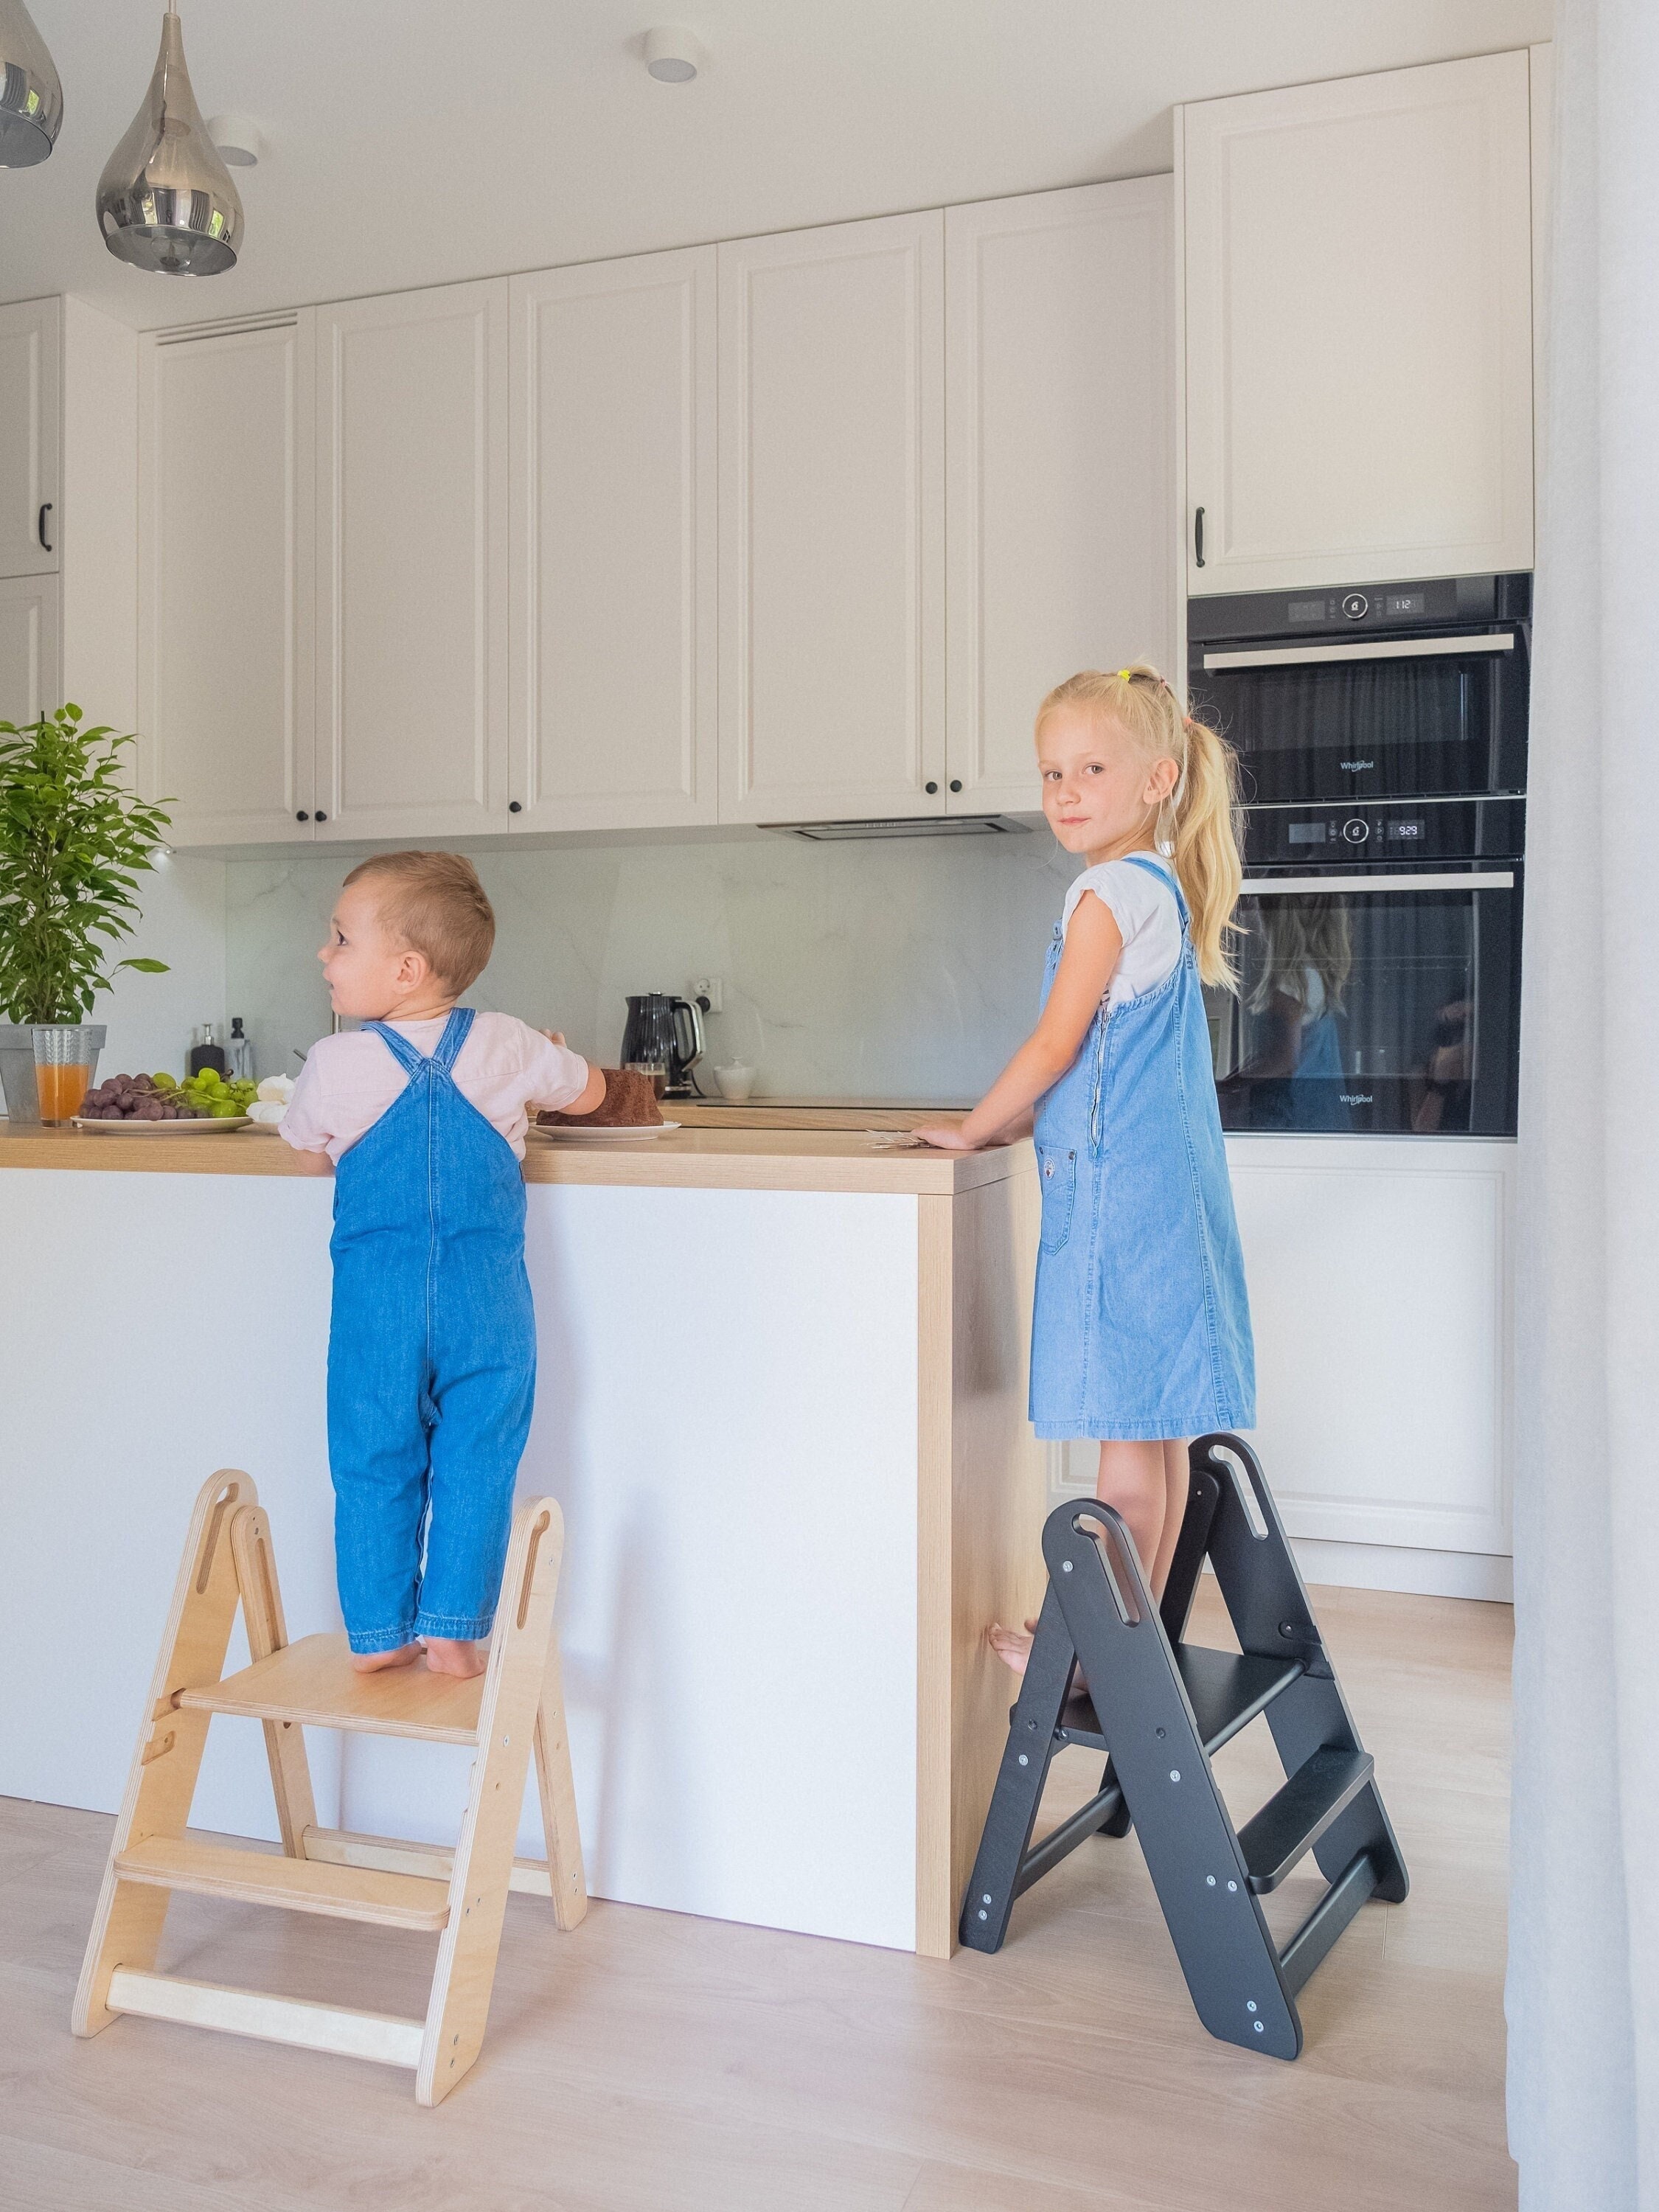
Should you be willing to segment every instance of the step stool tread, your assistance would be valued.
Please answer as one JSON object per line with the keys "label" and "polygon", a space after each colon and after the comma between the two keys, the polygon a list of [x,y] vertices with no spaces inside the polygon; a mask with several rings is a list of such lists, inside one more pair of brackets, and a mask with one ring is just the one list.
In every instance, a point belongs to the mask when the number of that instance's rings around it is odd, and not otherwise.
{"label": "step stool tread", "polygon": [[[1305,1669],[1299,1658],[1275,1659],[1255,1655],[1224,1652],[1182,1643],[1173,1647],[1175,1658],[1206,1753],[1212,1754],[1259,1714]],[[1061,1715],[1060,1731],[1068,1744],[1104,1750],[1109,1748],[1095,1710],[1086,1695],[1069,1700]]]}
{"label": "step stool tread", "polygon": [[1251,1890],[1260,1894],[1273,1891],[1370,1780],[1374,1773],[1374,1759],[1364,1751],[1326,1747],[1314,1753],[1237,1833]]}
{"label": "step stool tread", "polygon": [[354,1671],[343,1631],[307,1636],[215,1684],[189,1688],[177,1700],[184,1708],[438,1742],[467,1744],[476,1743],[483,1679],[434,1675],[422,1662],[365,1674]]}
{"label": "step stool tread", "polygon": [[403,1928],[435,1932],[447,1924],[448,1883],[430,1878],[326,1863],[182,1837],[151,1838],[118,1855],[113,1866],[119,1880]]}

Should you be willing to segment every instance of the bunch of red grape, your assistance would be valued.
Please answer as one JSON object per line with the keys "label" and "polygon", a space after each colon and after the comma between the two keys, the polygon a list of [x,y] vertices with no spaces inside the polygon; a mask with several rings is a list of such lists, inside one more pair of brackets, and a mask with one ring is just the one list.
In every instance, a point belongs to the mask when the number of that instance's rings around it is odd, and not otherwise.
{"label": "bunch of red grape", "polygon": [[122,1074],[114,1075],[86,1094],[80,1110],[82,1118],[106,1120],[171,1121],[202,1118],[173,1092],[165,1094],[150,1074]]}

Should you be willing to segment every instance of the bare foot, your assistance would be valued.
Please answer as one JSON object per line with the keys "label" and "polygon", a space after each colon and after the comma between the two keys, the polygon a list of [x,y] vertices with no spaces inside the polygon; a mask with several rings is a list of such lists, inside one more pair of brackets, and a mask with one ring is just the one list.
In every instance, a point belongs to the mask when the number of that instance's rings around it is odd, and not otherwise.
{"label": "bare foot", "polygon": [[463,1678],[475,1677],[485,1672],[488,1662],[489,1644],[434,1638],[428,1640],[426,1647],[427,1666],[430,1672]]}
{"label": "bare foot", "polygon": [[353,1670],[366,1674],[408,1665],[421,1658],[422,1647],[419,1644],[413,1643],[384,1652],[350,1655]]}
{"label": "bare foot", "polygon": [[1000,1624],[994,1623],[986,1633],[991,1648],[1017,1675],[1023,1676],[1028,1662],[1037,1624],[1036,1618],[1026,1620],[1024,1632],[1003,1628]]}

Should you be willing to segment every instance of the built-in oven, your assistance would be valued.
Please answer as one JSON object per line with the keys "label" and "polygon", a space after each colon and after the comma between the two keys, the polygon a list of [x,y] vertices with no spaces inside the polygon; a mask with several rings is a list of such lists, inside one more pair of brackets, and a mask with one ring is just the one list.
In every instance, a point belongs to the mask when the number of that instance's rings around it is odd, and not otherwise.
{"label": "built-in oven", "polygon": [[1503,574],[1192,599],[1188,607],[1188,691],[1194,708],[1218,726],[1239,756],[1243,799],[1249,805],[1522,793],[1525,789],[1530,645],[1531,576]]}
{"label": "built-in oven", "polygon": [[1234,1132],[1461,1135],[1506,1138],[1516,1134],[1524,799],[1503,798],[1467,801],[1425,800],[1360,807],[1278,806],[1252,810],[1246,817],[1244,892],[1236,913],[1240,990],[1207,994],[1215,1075],[1224,1128]]}

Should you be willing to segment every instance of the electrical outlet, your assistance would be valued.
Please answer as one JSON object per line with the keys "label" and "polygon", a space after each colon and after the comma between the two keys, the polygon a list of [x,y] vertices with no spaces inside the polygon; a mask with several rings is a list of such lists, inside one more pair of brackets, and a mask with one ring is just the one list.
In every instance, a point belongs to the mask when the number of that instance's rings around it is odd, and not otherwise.
{"label": "electrical outlet", "polygon": [[706,1012],[719,1014],[723,1011],[723,981],[716,977],[694,979],[689,988],[688,994],[694,1001],[707,1000]]}

